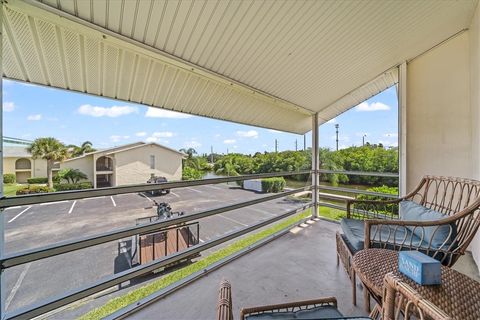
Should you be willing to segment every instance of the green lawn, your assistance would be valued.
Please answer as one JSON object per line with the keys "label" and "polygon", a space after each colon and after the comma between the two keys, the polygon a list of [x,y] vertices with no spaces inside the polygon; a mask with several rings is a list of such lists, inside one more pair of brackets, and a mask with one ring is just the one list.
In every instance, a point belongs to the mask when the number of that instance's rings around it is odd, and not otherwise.
{"label": "green lawn", "polygon": [[80,319],[84,320],[91,319],[100,319],[151,294],[172,284],[192,274],[202,270],[214,263],[245,248],[250,245],[294,224],[310,215],[310,210],[305,211],[273,225],[269,228],[243,238],[226,247],[221,249],[190,265],[181,269],[172,272],[167,275],[148,284],[109,301],[104,305],[85,314]]}
{"label": "green lawn", "polygon": [[25,186],[24,185],[18,184],[4,184],[3,187],[4,196],[10,196],[8,197],[14,196],[16,195],[16,191],[21,188]]}
{"label": "green lawn", "polygon": [[336,209],[325,207],[320,207],[319,210],[319,215],[328,219],[339,221],[340,220],[346,216],[346,211]]}

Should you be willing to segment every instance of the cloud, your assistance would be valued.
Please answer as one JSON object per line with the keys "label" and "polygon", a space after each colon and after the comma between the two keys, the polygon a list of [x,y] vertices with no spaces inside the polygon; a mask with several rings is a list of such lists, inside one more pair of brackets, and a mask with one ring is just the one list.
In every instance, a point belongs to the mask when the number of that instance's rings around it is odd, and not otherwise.
{"label": "cloud", "polygon": [[169,140],[162,139],[158,137],[150,136],[151,137],[147,137],[145,141],[149,143],[156,143],[165,144],[169,144]]}
{"label": "cloud", "polygon": [[236,143],[236,140],[234,139],[227,139],[222,142],[225,144],[232,144]]}
{"label": "cloud", "polygon": [[327,124],[333,124],[337,122],[337,119],[335,118],[334,118],[330,119],[330,120],[325,123]]}
{"label": "cloud", "polygon": [[387,105],[380,102],[373,102],[375,103],[362,102],[362,103],[358,105],[355,109],[357,111],[362,112],[381,111],[387,111],[391,109],[391,107]]}
{"label": "cloud", "polygon": [[32,121],[38,121],[42,119],[42,115],[40,114],[32,114],[34,115],[29,115],[27,118],[27,120]]}
{"label": "cloud", "polygon": [[385,137],[390,137],[394,138],[398,137],[398,134],[396,133],[386,133],[382,135]]}
{"label": "cloud", "polygon": [[146,136],[147,134],[147,132],[141,131],[142,132],[137,132],[136,131],[135,136],[140,137]]}
{"label": "cloud", "polygon": [[250,138],[258,138],[258,132],[254,130],[251,130],[247,131],[237,131],[236,133],[239,137]]}
{"label": "cloud", "polygon": [[151,135],[154,137],[161,138],[166,138],[173,137],[174,135],[174,133],[169,131],[165,131],[161,132],[155,132]]}
{"label": "cloud", "polygon": [[87,104],[80,106],[77,111],[79,114],[91,116],[96,117],[117,117],[134,113],[138,113],[138,108],[130,106],[118,106],[106,107],[94,106]]}
{"label": "cloud", "polygon": [[269,132],[278,134],[279,133],[284,133],[281,131],[276,130],[272,129],[267,129],[268,132],[269,130]]}
{"label": "cloud", "polygon": [[121,140],[125,140],[130,138],[130,136],[126,135],[123,136],[119,135],[113,135],[109,137],[112,142],[120,142]]}
{"label": "cloud", "polygon": [[202,146],[203,145],[199,142],[195,140],[192,140],[184,142],[184,147],[189,148],[198,148]]}
{"label": "cloud", "polygon": [[176,119],[189,118],[193,117],[191,115],[172,111],[158,108],[149,107],[146,113],[145,112],[145,117],[158,118],[171,118]]}
{"label": "cloud", "polygon": [[4,112],[10,112],[14,111],[15,107],[16,107],[14,103],[12,102],[3,102],[3,104],[2,108]]}

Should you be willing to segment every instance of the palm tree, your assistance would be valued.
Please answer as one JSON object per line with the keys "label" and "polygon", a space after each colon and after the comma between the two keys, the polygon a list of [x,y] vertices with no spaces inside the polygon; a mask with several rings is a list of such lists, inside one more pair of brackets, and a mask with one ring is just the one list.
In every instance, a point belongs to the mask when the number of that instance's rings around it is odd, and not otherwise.
{"label": "palm tree", "polygon": [[183,162],[184,167],[190,167],[199,170],[200,168],[198,167],[200,167],[198,159],[193,156],[195,154],[197,154],[196,150],[192,148],[185,149],[183,148],[179,150],[187,155],[187,157]]}
{"label": "palm tree", "polygon": [[83,156],[84,154],[96,151],[97,150],[92,147],[93,143],[89,141],[84,141],[81,146],[74,145],[72,144],[67,146],[71,154],[71,157],[76,157]]}
{"label": "palm tree", "polygon": [[53,167],[55,162],[64,160],[68,157],[68,153],[67,149],[63,143],[56,139],[52,137],[45,138],[36,138],[27,150],[31,153],[34,160],[39,158],[47,160],[47,170],[48,186],[53,189]]}

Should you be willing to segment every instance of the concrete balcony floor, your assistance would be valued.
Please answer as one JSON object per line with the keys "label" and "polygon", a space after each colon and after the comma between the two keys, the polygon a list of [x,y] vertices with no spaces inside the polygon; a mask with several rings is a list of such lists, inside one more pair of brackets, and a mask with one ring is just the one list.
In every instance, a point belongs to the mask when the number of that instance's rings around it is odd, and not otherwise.
{"label": "concrete balcony floor", "polygon": [[[351,285],[342,265],[337,266],[336,262],[335,231],[339,230],[338,224],[320,220],[306,223],[287,234],[224,266],[189,285],[131,315],[129,319],[215,319],[218,288],[220,282],[224,277],[232,283],[234,317],[239,319],[240,308],[318,298],[321,297],[334,296],[338,299],[339,308],[343,314],[353,316],[365,315],[362,290],[357,290],[357,306],[352,306]],[[470,256],[466,255],[455,265],[456,269],[479,281],[478,270]]]}

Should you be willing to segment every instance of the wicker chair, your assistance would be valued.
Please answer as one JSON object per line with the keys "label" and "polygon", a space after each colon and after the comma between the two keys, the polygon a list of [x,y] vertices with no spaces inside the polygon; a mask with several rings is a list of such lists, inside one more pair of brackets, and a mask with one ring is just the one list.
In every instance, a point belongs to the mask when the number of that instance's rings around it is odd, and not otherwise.
{"label": "wicker chair", "polygon": [[[368,317],[345,317],[338,311],[336,298],[331,297],[273,305],[270,305],[241,309],[240,320],[251,319],[343,319],[372,319],[395,320],[422,319],[445,320],[451,320],[453,319],[427,300],[423,299],[419,294],[406,284],[391,274],[385,275],[384,290],[384,300],[383,309],[377,305],[377,312],[372,313],[372,318]],[[233,320],[232,301],[231,284],[226,280],[222,280],[219,291],[216,320]],[[325,311],[324,316],[318,316],[310,312],[315,309],[322,309]]]}
{"label": "wicker chair", "polygon": [[[418,250],[440,261],[444,266],[452,266],[465,251],[472,240],[480,224],[479,208],[480,204],[480,181],[451,177],[425,176],[411,193],[398,199],[385,201],[351,200],[347,201],[347,217],[341,221],[343,233],[336,232],[337,264],[341,261],[352,282],[353,305],[356,305],[356,288],[355,273],[351,264],[351,259],[356,252],[365,248],[385,248],[395,250]],[[400,219],[399,209],[408,205],[420,207],[442,216],[436,219],[417,219],[407,212],[408,220]],[[365,301],[368,305],[369,297]],[[440,235],[444,236],[439,240]]]}

